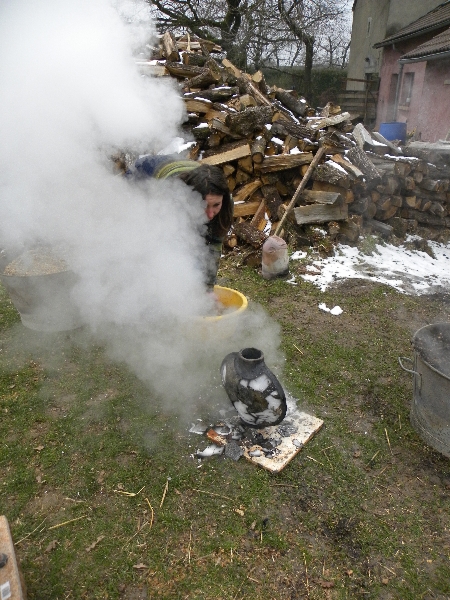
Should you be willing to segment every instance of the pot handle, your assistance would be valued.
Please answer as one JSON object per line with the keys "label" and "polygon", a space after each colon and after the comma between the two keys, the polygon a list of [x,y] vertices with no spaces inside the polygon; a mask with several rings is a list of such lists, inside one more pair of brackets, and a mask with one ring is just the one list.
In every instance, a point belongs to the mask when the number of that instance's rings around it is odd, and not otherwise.
{"label": "pot handle", "polygon": [[402,360],[407,361],[413,364],[413,360],[407,357],[398,357],[398,361],[400,365],[403,370],[414,375],[416,375],[420,378],[419,381],[419,389],[421,389],[421,385],[422,381],[420,373],[414,370],[405,368],[405,367],[402,362]]}

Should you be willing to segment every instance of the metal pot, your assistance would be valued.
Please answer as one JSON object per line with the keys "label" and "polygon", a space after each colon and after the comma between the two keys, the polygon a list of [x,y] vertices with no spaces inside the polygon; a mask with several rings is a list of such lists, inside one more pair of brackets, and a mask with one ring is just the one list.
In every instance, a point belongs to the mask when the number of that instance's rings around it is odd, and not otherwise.
{"label": "metal pot", "polygon": [[[414,375],[414,391],[410,414],[411,423],[425,442],[444,455],[450,458],[450,323],[438,323],[420,328],[411,339],[415,352],[413,360],[405,357],[399,357],[399,364],[406,371]],[[408,361],[414,365],[412,369],[406,369],[401,361]]]}
{"label": "metal pot", "polygon": [[82,325],[81,319],[77,309],[73,304],[71,296],[72,289],[77,280],[77,276],[70,270],[51,274],[19,276],[1,274],[0,278],[20,316],[23,326],[38,331],[51,332],[72,330]]}

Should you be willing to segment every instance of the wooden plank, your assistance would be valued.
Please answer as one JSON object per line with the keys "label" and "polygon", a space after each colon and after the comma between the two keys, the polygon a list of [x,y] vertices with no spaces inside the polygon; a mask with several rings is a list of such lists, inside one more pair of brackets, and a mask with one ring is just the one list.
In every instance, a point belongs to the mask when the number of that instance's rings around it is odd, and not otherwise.
{"label": "wooden plank", "polygon": [[276,426],[268,427],[258,430],[258,433],[267,440],[274,440],[276,443],[276,451],[272,457],[266,457],[261,446],[255,445],[248,447],[244,446],[244,455],[246,459],[253,463],[262,467],[272,473],[278,473],[299,453],[304,446],[323,425],[323,421],[309,414],[299,411],[295,408],[295,412],[287,415],[280,425]]}
{"label": "wooden plank", "polygon": [[296,223],[300,225],[312,223],[323,223],[333,221],[346,220],[348,217],[348,205],[345,203],[334,205],[333,206],[317,204],[297,207],[293,211],[295,217]]}
{"label": "wooden plank", "polygon": [[217,154],[208,157],[200,160],[199,163],[204,164],[214,165],[218,165],[233,161],[243,157],[251,155],[251,149],[249,144],[245,143],[233,149]]}

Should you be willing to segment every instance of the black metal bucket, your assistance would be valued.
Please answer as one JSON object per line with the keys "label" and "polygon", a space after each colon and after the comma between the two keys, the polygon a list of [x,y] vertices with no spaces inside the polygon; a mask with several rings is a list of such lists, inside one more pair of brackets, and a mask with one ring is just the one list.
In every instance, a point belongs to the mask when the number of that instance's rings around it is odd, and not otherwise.
{"label": "black metal bucket", "polygon": [[72,330],[83,325],[78,311],[74,305],[71,297],[72,289],[77,279],[76,274],[69,270],[56,273],[39,275],[16,276],[1,274],[0,278],[21,318],[22,324],[28,328],[39,331],[51,332]]}
{"label": "black metal bucket", "polygon": [[[411,423],[425,442],[444,455],[450,458],[450,323],[438,323],[420,328],[411,339],[415,351],[414,360],[403,357],[399,357],[400,366],[406,371],[414,375],[414,391],[410,414]],[[406,369],[401,360],[413,363],[413,369]]]}

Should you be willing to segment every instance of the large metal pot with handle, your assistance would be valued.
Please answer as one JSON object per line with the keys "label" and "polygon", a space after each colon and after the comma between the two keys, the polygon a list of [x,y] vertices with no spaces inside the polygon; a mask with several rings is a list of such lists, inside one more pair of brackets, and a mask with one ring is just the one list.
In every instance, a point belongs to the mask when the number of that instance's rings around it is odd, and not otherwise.
{"label": "large metal pot with handle", "polygon": [[[416,332],[412,339],[414,350],[414,360],[399,356],[400,366],[406,371],[413,374],[414,387],[413,398],[410,414],[411,423],[425,442],[444,455],[450,458],[450,323],[437,323],[423,327]],[[409,361],[413,365],[412,369],[405,368],[402,361]]]}

